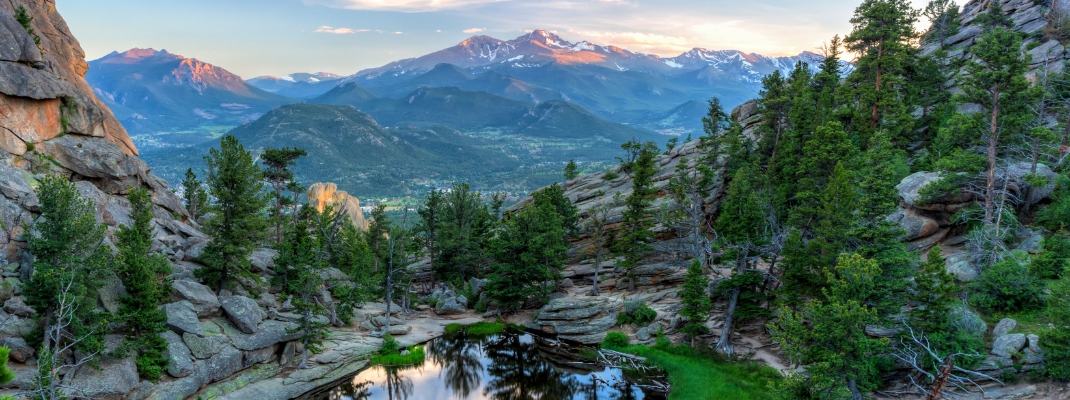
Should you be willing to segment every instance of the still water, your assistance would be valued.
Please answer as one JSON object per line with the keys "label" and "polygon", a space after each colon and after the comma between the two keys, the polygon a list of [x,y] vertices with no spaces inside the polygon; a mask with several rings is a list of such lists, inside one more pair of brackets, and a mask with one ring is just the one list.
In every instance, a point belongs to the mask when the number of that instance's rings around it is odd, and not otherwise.
{"label": "still water", "polygon": [[644,393],[635,380],[618,369],[577,362],[577,348],[555,345],[550,341],[528,334],[508,332],[492,336],[472,337],[462,332],[452,336],[436,339],[425,346],[426,359],[422,364],[402,367],[373,367],[365,370],[341,385],[312,397],[316,399],[345,400],[448,400],[458,399],[479,400],[556,400],[635,399],[660,400],[665,398],[661,395]]}

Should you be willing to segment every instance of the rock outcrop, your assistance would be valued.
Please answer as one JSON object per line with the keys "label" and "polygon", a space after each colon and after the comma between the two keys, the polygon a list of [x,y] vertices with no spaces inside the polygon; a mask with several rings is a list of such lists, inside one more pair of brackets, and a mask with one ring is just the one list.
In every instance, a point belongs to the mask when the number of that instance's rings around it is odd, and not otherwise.
{"label": "rock outcrop", "polygon": [[315,205],[316,209],[322,212],[327,206],[332,206],[336,210],[346,212],[350,220],[357,228],[364,230],[368,229],[368,222],[364,217],[359,200],[346,192],[338,190],[336,184],[332,183],[315,183],[308,188],[308,197],[311,204]]}
{"label": "rock outcrop", "polygon": [[[10,143],[12,134],[25,143],[40,143],[63,133],[102,138],[117,146],[122,153],[130,155],[138,153],[125,130],[112,113],[95,95],[84,79],[88,67],[84,52],[57,11],[54,0],[0,0],[0,49],[0,106],[0,124],[4,142]],[[40,41],[40,46],[34,45],[34,39],[12,18],[20,5],[24,6],[29,16],[33,17],[31,25]]]}

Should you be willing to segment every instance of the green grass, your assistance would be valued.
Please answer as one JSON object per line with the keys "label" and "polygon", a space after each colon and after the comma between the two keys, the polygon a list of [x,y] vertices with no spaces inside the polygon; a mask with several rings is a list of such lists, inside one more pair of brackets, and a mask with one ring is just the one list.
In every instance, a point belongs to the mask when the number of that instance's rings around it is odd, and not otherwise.
{"label": "green grass", "polygon": [[379,365],[392,366],[416,364],[424,361],[425,357],[424,346],[410,346],[405,349],[411,352],[407,355],[402,355],[399,353],[395,353],[383,355],[379,355],[372,358],[371,363],[373,365]]}
{"label": "green grass", "polygon": [[455,323],[449,324],[445,326],[444,331],[445,335],[453,335],[463,331],[470,335],[477,336],[487,336],[501,333],[505,330],[506,326],[505,324],[497,322],[481,322],[483,321],[468,325],[463,325]]}
{"label": "green grass", "polygon": [[637,355],[646,358],[649,363],[666,371],[671,387],[668,400],[734,399],[745,400],[775,399],[771,389],[771,383],[780,379],[779,373],[774,369],[756,362],[732,362],[723,360],[709,354],[695,354],[685,345],[667,346],[663,344],[656,347],[632,346],[617,350],[625,353]]}

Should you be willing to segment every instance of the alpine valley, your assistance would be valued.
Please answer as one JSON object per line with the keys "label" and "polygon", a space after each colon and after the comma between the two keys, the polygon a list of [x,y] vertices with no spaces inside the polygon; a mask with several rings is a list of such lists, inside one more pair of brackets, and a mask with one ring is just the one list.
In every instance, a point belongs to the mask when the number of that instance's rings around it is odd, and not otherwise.
{"label": "alpine valley", "polygon": [[[508,41],[477,35],[449,48],[345,76],[325,72],[264,76],[245,80],[221,67],[161,50],[133,49],[91,61],[86,80],[128,130],[142,155],[161,177],[176,183],[187,168],[201,166],[201,158],[227,131],[239,136],[255,152],[268,147],[298,146],[310,149],[310,156],[296,167],[299,175],[338,182],[342,188],[368,196],[403,196],[458,180],[470,181],[476,189],[524,192],[553,182],[563,164],[573,159],[589,171],[601,170],[620,153],[620,144],[632,139],[664,143],[672,137],[700,136],[708,99],[717,97],[730,108],[758,95],[762,77],[774,71],[789,72],[798,61],[817,66],[824,57],[807,51],[793,57],[769,57],[737,51],[716,51],[696,48],[671,59],[588,42],[572,43],[549,31],[537,30]],[[853,67],[843,62],[844,74]],[[474,161],[486,168],[471,168]]]}

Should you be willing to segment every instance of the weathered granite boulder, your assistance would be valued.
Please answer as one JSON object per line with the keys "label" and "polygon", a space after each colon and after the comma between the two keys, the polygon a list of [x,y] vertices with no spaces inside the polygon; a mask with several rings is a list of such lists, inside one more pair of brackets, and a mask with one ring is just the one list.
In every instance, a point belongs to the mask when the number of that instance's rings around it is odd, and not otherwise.
{"label": "weathered granite boulder", "polygon": [[463,314],[467,308],[459,300],[465,298],[462,296],[457,296],[455,297],[448,297],[443,299],[439,299],[434,310],[437,315],[454,315]]}
{"label": "weathered granite boulder", "polygon": [[929,236],[935,233],[940,229],[940,225],[936,220],[920,214],[917,210],[911,209],[900,209],[885,218],[890,222],[897,223],[906,233],[904,240],[909,241]]}
{"label": "weathered granite boulder", "polygon": [[194,309],[199,317],[210,317],[218,315],[221,305],[215,293],[206,286],[190,280],[177,280],[172,283],[172,298],[179,300],[187,300],[193,305]]}
{"label": "weathered granite boulder", "polygon": [[954,276],[958,281],[965,282],[971,281],[978,276],[980,272],[977,266],[972,261],[971,255],[966,252],[962,252],[949,256],[945,261],[946,269],[948,273]]}
{"label": "weathered granite boulder", "polygon": [[616,324],[616,315],[623,307],[623,303],[618,299],[599,297],[566,297],[552,300],[539,311],[535,324],[543,331],[549,334],[557,334],[561,339],[571,340],[586,344],[592,344],[601,343],[607,331]]}
{"label": "weathered granite boulder", "polygon": [[249,258],[252,272],[257,273],[273,273],[275,265],[275,260],[278,256],[278,251],[271,249],[261,248],[254,251]]}
{"label": "weathered granite boulder", "polygon": [[219,298],[222,307],[229,321],[233,323],[236,327],[244,333],[249,334],[254,333],[258,324],[262,321],[264,317],[263,313],[255,301],[247,297],[241,296],[225,296]]}
{"label": "weathered granite boulder", "polygon": [[1026,335],[1018,333],[1020,334],[1006,334],[996,338],[993,344],[991,352],[994,355],[1001,357],[1011,357],[1018,354],[1027,344],[1027,340]]}
{"label": "weathered granite boulder", "polygon": [[32,358],[35,350],[26,343],[24,339],[17,337],[10,337],[0,340],[0,345],[10,349],[9,356],[12,359],[18,362],[23,363]]}
{"label": "weathered granite boulder", "polygon": [[189,333],[199,336],[204,336],[204,331],[195,311],[193,304],[188,301],[185,300],[177,302],[171,303],[161,306],[167,317],[166,323],[168,328],[177,334]]}
{"label": "weathered granite boulder", "polygon": [[298,325],[295,323],[272,320],[268,320],[261,323],[253,334],[246,334],[237,329],[235,326],[225,319],[218,319],[214,322],[219,325],[230,339],[233,346],[240,350],[247,351],[261,349],[279,343],[294,340],[300,337],[300,332],[297,331]]}
{"label": "weathered granite boulder", "polygon": [[[222,330],[218,326],[211,322],[206,322],[202,325],[210,327],[206,330],[206,335],[203,337],[187,333],[183,335],[183,340],[193,356],[199,359],[206,359],[211,357],[223,350],[231,341],[229,337],[222,334]],[[211,327],[215,327],[216,332],[210,332]]]}
{"label": "weathered granite boulder", "polygon": [[159,335],[166,340],[168,345],[166,354],[169,361],[167,368],[167,373],[172,376],[178,378],[186,377],[193,373],[194,366],[190,351],[186,346],[181,337],[174,332],[167,331]]}
{"label": "weathered granite boulder", "polygon": [[992,331],[992,338],[998,338],[1005,335],[1009,333],[1016,328],[1017,324],[1016,320],[1009,318],[1004,318],[998,322]]}
{"label": "weathered granite boulder", "polygon": [[[79,367],[69,379],[69,384],[80,388],[89,393],[94,393],[93,399],[121,399],[138,386],[140,381],[134,355],[121,359],[114,359],[100,358],[99,369],[87,364]],[[117,335],[109,335],[106,339],[108,351],[116,348],[122,341],[122,337]]]}
{"label": "weathered granite boulder", "polygon": [[34,314],[34,310],[27,305],[22,297],[14,297],[4,302],[3,310],[9,313],[21,317],[29,317]]}
{"label": "weathered granite boulder", "polygon": [[242,352],[236,349],[232,346],[225,346],[222,351],[207,360],[204,364],[209,381],[217,381],[227,377],[234,373],[239,371],[244,368]]}

